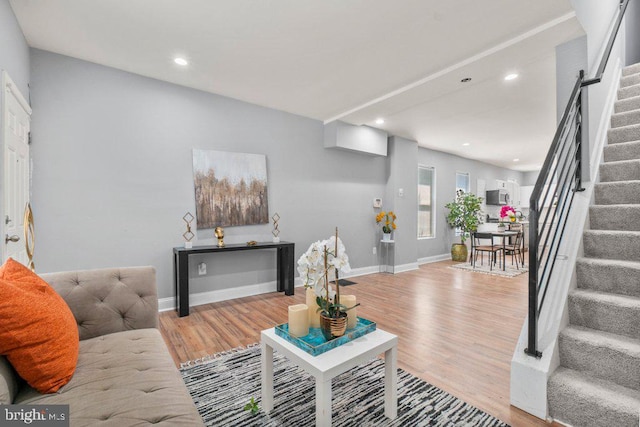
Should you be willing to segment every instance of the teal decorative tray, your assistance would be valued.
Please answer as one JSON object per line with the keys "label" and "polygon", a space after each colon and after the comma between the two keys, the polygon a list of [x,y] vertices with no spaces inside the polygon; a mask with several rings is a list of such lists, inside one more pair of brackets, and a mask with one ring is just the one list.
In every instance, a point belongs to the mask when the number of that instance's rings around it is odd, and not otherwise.
{"label": "teal decorative tray", "polygon": [[275,331],[277,335],[290,342],[313,356],[321,354],[376,330],[376,323],[358,316],[357,322],[354,328],[347,329],[344,336],[328,341],[325,339],[320,328],[309,328],[309,334],[302,337],[294,337],[289,334],[288,329],[288,323],[282,324],[275,327]]}

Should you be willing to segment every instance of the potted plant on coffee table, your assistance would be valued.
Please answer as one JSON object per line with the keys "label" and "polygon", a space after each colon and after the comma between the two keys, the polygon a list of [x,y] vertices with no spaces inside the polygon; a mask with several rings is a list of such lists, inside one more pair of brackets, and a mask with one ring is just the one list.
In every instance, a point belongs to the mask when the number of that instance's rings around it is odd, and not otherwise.
{"label": "potted plant on coffee table", "polygon": [[350,270],[349,260],[344,246],[338,235],[337,227],[335,235],[326,240],[314,242],[298,261],[298,270],[303,281],[304,286],[314,290],[316,307],[309,306],[309,310],[320,312],[320,328],[327,341],[343,335],[346,331],[347,319],[347,312],[358,305],[347,307],[340,302],[339,272],[347,274]]}
{"label": "potted plant on coffee table", "polygon": [[481,206],[483,199],[471,193],[467,193],[462,190],[458,190],[455,199],[444,206],[449,210],[447,217],[447,221],[450,226],[460,231],[460,243],[453,243],[451,248],[452,260],[461,262],[466,261],[468,252],[465,243],[467,238],[469,238],[471,233],[477,231],[478,225],[482,223],[483,217]]}

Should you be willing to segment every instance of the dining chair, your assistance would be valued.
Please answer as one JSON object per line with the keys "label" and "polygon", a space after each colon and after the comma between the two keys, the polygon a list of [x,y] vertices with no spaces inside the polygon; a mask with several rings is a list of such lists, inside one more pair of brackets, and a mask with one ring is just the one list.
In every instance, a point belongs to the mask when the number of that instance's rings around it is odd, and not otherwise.
{"label": "dining chair", "polygon": [[[481,264],[483,266],[484,252],[488,252],[490,256],[489,260],[490,272],[496,263],[497,255],[503,248],[502,244],[494,244],[494,237],[492,233],[474,232],[472,240],[473,268],[475,268],[478,255],[482,253]],[[487,239],[490,243],[486,243]]]}
{"label": "dining chair", "polygon": [[507,243],[504,248],[506,254],[510,254],[512,259],[512,266],[514,262],[514,256],[515,258],[516,268],[519,269],[518,262],[520,258],[520,264],[524,267],[524,257],[522,245],[523,231],[518,231],[514,241],[510,241],[508,245]]}
{"label": "dining chair", "polygon": [[[519,250],[520,258],[520,265],[524,266],[525,262],[525,235],[526,229],[522,223],[509,223],[509,231],[519,231],[521,234],[520,242],[519,242],[521,246]],[[510,244],[515,243],[511,237],[509,240]],[[512,262],[513,265],[513,259]]]}

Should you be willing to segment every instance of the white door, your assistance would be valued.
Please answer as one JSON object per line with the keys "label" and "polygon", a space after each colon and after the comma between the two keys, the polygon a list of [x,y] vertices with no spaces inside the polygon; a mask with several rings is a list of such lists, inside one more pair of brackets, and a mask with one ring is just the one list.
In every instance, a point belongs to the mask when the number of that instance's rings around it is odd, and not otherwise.
{"label": "white door", "polygon": [[2,108],[2,127],[4,146],[3,184],[4,206],[4,242],[2,246],[2,262],[11,257],[27,266],[28,262],[24,239],[24,211],[29,199],[29,138],[31,109],[28,104],[6,72],[2,72],[3,103]]}

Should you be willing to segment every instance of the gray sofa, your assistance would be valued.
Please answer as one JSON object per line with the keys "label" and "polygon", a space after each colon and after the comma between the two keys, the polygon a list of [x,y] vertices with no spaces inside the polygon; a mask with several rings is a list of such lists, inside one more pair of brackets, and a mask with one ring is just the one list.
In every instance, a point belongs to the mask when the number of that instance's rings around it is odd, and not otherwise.
{"label": "gray sofa", "polygon": [[5,358],[0,357],[0,403],[29,404],[70,404],[71,426],[141,426],[146,425],[185,426],[203,426],[202,421],[158,330],[158,308],[155,270],[151,267],[134,267],[45,274],[41,276],[63,297],[71,309],[78,323],[80,346],[77,368],[71,381],[54,394],[40,394],[19,378]]}

